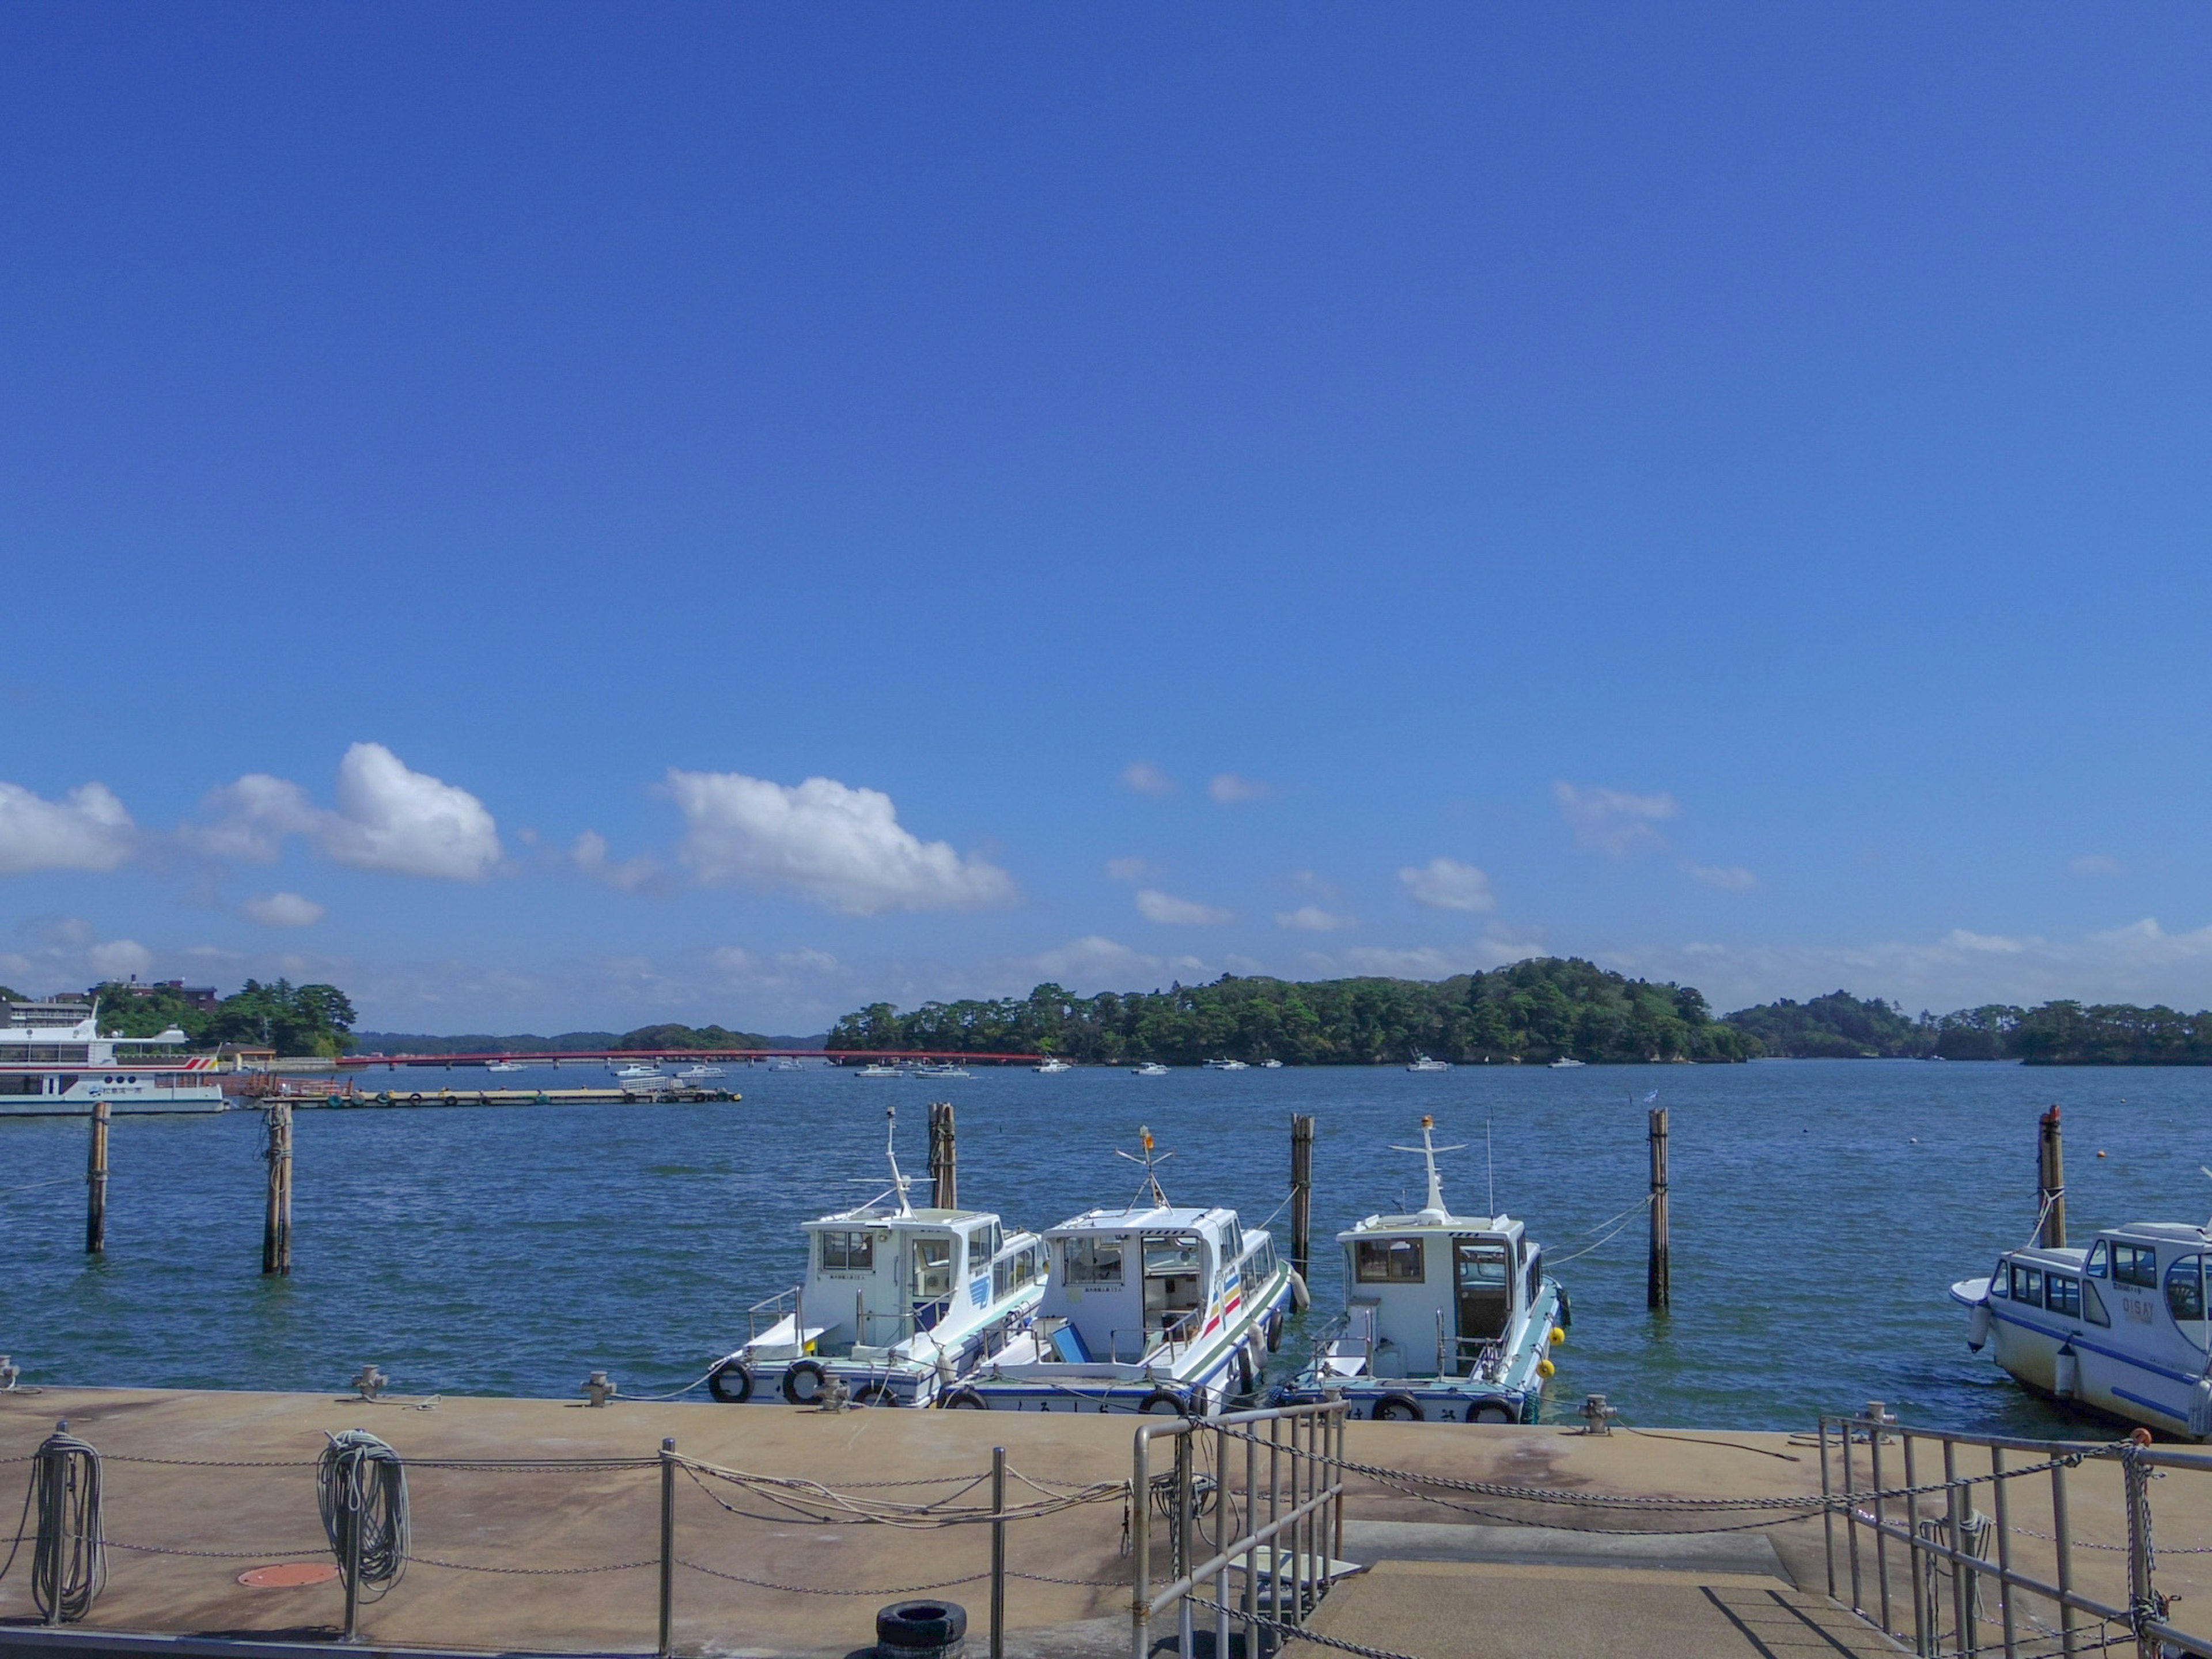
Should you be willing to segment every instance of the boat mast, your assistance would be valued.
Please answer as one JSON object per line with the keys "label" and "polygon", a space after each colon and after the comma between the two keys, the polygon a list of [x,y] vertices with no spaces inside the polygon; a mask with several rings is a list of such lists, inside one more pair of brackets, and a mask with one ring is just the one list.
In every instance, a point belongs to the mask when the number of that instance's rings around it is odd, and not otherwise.
{"label": "boat mast", "polygon": [[1439,1149],[1433,1146],[1432,1133],[1434,1119],[1431,1115],[1422,1118],[1423,1144],[1419,1147],[1395,1146],[1391,1149],[1424,1156],[1427,1176],[1427,1201],[1417,1218],[1426,1224],[1443,1224],[1450,1218],[1442,1194],[1440,1176],[1436,1160],[1437,1152],[1465,1150],[1464,1144]]}

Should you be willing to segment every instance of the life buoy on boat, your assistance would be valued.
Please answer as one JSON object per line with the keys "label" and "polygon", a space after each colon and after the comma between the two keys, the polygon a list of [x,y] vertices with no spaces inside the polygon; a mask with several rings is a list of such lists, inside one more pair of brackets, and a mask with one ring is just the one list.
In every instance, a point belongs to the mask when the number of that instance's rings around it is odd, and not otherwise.
{"label": "life buoy on boat", "polygon": [[725,1361],[710,1374],[708,1383],[710,1393],[716,1401],[724,1403],[744,1403],[750,1399],[754,1390],[755,1378],[751,1367],[741,1359],[732,1358]]}
{"label": "life buoy on boat", "polygon": [[826,1376],[825,1369],[820,1362],[811,1358],[800,1358],[789,1366],[785,1372],[781,1382],[781,1392],[787,1401],[794,1405],[815,1404],[823,1392]]}
{"label": "life buoy on boat", "polygon": [[1157,1414],[1164,1410],[1182,1416],[1189,1416],[1188,1405],[1182,1396],[1166,1389],[1156,1389],[1139,1405],[1138,1411],[1143,1414]]}
{"label": "life buoy on boat", "polygon": [[963,1384],[939,1396],[938,1402],[939,1409],[988,1409],[988,1403],[977,1389]]}
{"label": "life buoy on boat", "polygon": [[1375,1421],[1422,1421],[1425,1414],[1419,1402],[1412,1396],[1403,1394],[1392,1394],[1382,1398],[1373,1407],[1372,1417]]}

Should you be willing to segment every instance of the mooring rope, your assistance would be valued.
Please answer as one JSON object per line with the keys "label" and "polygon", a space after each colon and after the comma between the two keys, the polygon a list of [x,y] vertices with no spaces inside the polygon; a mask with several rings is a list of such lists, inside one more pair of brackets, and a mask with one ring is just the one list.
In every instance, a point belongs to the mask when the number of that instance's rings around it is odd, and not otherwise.
{"label": "mooring rope", "polygon": [[331,1435],[318,1466],[319,1505],[330,1547],[343,1573],[353,1573],[363,1600],[378,1599],[400,1580],[408,1558],[410,1528],[405,1468],[398,1454],[385,1442],[364,1431],[351,1430]]}

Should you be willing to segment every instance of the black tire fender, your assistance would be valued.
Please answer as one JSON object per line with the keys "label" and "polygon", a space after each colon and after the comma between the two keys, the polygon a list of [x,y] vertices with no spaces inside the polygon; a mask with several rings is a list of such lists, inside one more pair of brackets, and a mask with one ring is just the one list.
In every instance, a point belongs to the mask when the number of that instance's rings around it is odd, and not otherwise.
{"label": "black tire fender", "polygon": [[941,1395],[938,1402],[938,1409],[988,1409],[988,1401],[973,1387],[961,1385]]}
{"label": "black tire fender", "polygon": [[1425,1413],[1419,1401],[1412,1396],[1401,1393],[1393,1393],[1377,1401],[1372,1410],[1372,1419],[1377,1421],[1424,1421]]}
{"label": "black tire fender", "polygon": [[1145,1398],[1137,1409],[1140,1414],[1156,1414],[1162,1407],[1179,1416],[1189,1416],[1188,1404],[1182,1395],[1165,1389],[1155,1389]]}
{"label": "black tire fender", "polygon": [[1266,1344],[1269,1352],[1279,1351],[1281,1346],[1286,1322],[1281,1310],[1278,1309],[1268,1313],[1264,1326]]}
{"label": "black tire fender", "polygon": [[712,1397],[720,1403],[744,1403],[750,1398],[755,1388],[755,1378],[751,1367],[740,1358],[723,1361],[708,1376],[708,1384]]}
{"label": "black tire fender", "polygon": [[[811,1358],[802,1358],[793,1362],[786,1370],[781,1380],[781,1393],[787,1402],[795,1405],[810,1405],[818,1401],[826,1387],[826,1370],[820,1362]],[[805,1394],[799,1391],[799,1380],[802,1376],[811,1379]]]}
{"label": "black tire fender", "polygon": [[935,1650],[947,1648],[964,1639],[968,1623],[966,1611],[960,1604],[939,1601],[915,1600],[895,1603],[881,1610],[876,1616],[877,1643],[879,1649]]}
{"label": "black tire fender", "polygon": [[887,1381],[874,1381],[862,1384],[853,1392],[852,1403],[862,1407],[896,1407],[901,1402]]}
{"label": "black tire fender", "polygon": [[1494,1399],[1474,1401],[1468,1408],[1466,1420],[1470,1424],[1507,1425],[1516,1422],[1518,1419],[1512,1408],[1503,1401]]}

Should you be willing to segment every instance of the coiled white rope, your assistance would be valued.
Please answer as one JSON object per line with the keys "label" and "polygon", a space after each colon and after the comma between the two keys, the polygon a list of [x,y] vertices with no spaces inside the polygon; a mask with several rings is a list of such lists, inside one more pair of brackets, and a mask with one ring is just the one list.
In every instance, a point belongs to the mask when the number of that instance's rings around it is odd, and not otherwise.
{"label": "coiled white rope", "polygon": [[363,1600],[376,1600],[399,1581],[409,1555],[410,1522],[404,1465],[397,1451],[366,1431],[350,1430],[331,1436],[318,1463],[318,1492],[321,1519],[342,1574],[358,1570],[356,1586]]}

